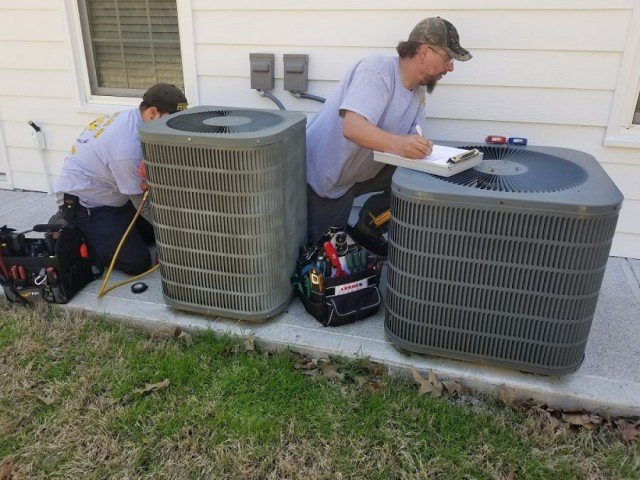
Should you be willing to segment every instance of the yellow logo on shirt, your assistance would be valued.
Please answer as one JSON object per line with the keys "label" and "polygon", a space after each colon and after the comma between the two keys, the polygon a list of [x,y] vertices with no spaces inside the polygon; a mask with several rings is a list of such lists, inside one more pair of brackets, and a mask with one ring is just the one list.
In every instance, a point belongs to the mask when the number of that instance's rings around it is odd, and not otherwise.
{"label": "yellow logo on shirt", "polygon": [[[118,116],[120,112],[116,112],[108,117],[103,116],[91,123],[88,130],[92,131],[96,129],[95,128],[99,127],[97,131],[96,130],[94,134],[94,138],[98,138],[104,131],[107,127],[113,123]],[[105,118],[109,119],[103,124],[105,125],[101,125]]]}
{"label": "yellow logo on shirt", "polygon": [[100,126],[105,117],[106,116],[101,116],[92,122],[88,125],[88,129],[89,131],[93,131]]}

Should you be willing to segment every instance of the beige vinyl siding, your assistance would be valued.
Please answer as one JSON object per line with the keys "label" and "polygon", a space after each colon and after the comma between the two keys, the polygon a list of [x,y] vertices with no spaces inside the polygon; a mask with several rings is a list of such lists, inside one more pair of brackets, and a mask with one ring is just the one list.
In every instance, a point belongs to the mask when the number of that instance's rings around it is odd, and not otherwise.
{"label": "beige vinyl siding", "polygon": [[[0,4],[0,139],[0,186],[4,186],[1,174],[6,172],[7,187],[47,191],[47,181],[44,175],[43,161],[59,165],[65,155],[60,151],[50,150],[41,153],[34,149],[31,142],[31,129],[27,124],[27,120],[33,120],[45,129],[47,125],[41,122],[38,105],[43,99],[59,98],[68,110],[72,108],[71,79],[69,75],[70,60],[64,47],[64,32],[59,2],[37,1],[10,2],[3,0]],[[14,149],[11,145],[24,140],[15,137],[15,129],[8,125],[10,121],[18,123],[22,134],[28,142],[26,148]],[[47,170],[52,174],[58,170],[47,163]]]}
{"label": "beige vinyl siding", "polygon": [[[309,93],[327,97],[351,64],[371,53],[394,54],[394,48],[420,18],[439,15],[452,21],[459,29],[463,45],[474,53],[473,61],[455,64],[455,71],[445,77],[427,102],[427,134],[435,139],[480,142],[489,134],[527,137],[532,145],[551,145],[586,151],[598,159],[625,196],[611,254],[640,258],[640,179],[640,149],[602,146],[634,8],[635,0],[485,0],[476,3],[465,0],[368,0],[326,0],[322,2],[307,0],[189,0],[193,30],[186,33],[194,39],[195,70],[199,95],[191,104],[233,106],[274,109],[276,105],[249,88],[249,52],[275,53],[276,86],[272,92],[288,109],[306,112],[311,118],[321,105],[313,101],[295,98],[283,89],[282,53],[305,53],[309,55]],[[64,0],[0,0],[0,136],[5,154],[15,188],[43,190],[39,153],[31,147],[30,129],[25,125],[28,118],[41,123],[47,137],[46,163],[57,170],[76,135],[97,113],[79,113],[73,90],[72,59],[68,53]]]}
{"label": "beige vinyl siding", "polygon": [[[602,147],[632,12],[633,1],[521,1],[488,0],[481,5],[462,1],[402,2],[368,1],[365,10],[357,1],[312,3],[297,1],[295,10],[286,0],[243,2],[192,0],[201,104],[276,107],[250,89],[248,58],[250,52],[270,52],[276,55],[276,86],[272,93],[289,109],[305,111],[311,118],[321,105],[316,102],[294,98],[283,89],[282,53],[305,53],[309,55],[309,93],[328,96],[348,67],[361,58],[372,53],[393,54],[395,46],[421,17],[439,15],[452,21],[459,29],[463,45],[473,52],[474,60],[464,63],[456,62],[455,71],[445,77],[427,102],[427,134],[437,139],[482,142],[488,134],[527,137],[532,145],[552,145],[586,151],[599,160],[625,196],[612,254],[640,257],[640,199],[634,186],[640,181],[640,161],[637,149]],[[233,28],[213,28],[220,25],[233,25]]]}

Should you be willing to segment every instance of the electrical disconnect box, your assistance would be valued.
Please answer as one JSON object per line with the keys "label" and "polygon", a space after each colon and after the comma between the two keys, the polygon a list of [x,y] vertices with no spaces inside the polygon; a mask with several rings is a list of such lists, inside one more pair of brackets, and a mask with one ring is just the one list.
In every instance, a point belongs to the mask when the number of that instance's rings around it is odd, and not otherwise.
{"label": "electrical disconnect box", "polygon": [[289,91],[306,92],[308,85],[308,54],[283,54],[284,72],[284,89]]}
{"label": "electrical disconnect box", "polygon": [[250,63],[251,85],[251,89],[262,90],[272,90],[274,87],[274,71],[275,55],[266,53],[250,53]]}

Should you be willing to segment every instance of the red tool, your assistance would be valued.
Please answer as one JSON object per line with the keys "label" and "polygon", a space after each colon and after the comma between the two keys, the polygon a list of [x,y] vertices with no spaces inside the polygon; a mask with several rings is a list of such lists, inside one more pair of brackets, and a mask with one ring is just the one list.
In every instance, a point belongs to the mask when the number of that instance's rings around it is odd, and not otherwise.
{"label": "red tool", "polygon": [[489,144],[506,144],[507,142],[507,138],[503,136],[491,135],[490,135],[486,137],[485,142]]}
{"label": "red tool", "polygon": [[341,265],[336,251],[333,245],[329,242],[325,242],[323,245],[325,251],[333,266],[336,270],[336,277],[340,277],[346,275]]}
{"label": "red tool", "polygon": [[0,255],[0,273],[9,281],[12,277],[3,259],[2,255]]}

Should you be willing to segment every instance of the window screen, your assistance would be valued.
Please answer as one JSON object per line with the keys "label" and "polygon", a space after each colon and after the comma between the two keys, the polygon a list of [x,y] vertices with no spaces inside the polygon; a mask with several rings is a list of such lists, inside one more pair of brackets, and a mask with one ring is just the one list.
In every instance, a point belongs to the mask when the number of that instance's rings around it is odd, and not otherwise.
{"label": "window screen", "polygon": [[139,94],[154,84],[160,82],[171,83],[184,90],[177,15],[176,0],[78,0],[82,18],[83,34],[92,93],[102,95],[126,96]]}

